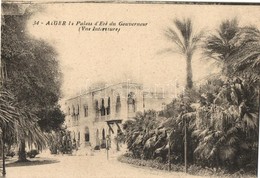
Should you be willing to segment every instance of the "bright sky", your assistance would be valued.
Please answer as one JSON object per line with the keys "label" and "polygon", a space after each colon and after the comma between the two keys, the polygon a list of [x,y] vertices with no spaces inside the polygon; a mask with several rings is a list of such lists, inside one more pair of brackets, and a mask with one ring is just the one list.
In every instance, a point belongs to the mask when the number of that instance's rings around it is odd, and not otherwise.
{"label": "bright sky", "polygon": [[[75,94],[82,88],[87,88],[90,84],[102,81],[110,83],[121,82],[130,79],[134,81],[141,82],[148,86],[158,85],[162,87],[177,80],[180,86],[185,84],[185,61],[182,56],[175,54],[159,54],[160,51],[171,46],[164,36],[163,31],[167,26],[172,26],[171,20],[175,18],[191,17],[194,23],[195,30],[205,29],[207,33],[212,33],[218,26],[222,20],[237,17],[241,25],[256,25],[260,28],[260,11],[259,6],[255,6],[201,5],[178,5],[156,4],[111,4],[71,3],[61,4],[49,4],[43,5],[44,11],[35,14],[28,22],[28,29],[30,34],[36,38],[40,38],[47,41],[56,48],[64,77],[62,89],[65,98]],[[148,23],[147,27],[121,27],[120,33],[114,32],[100,32],[78,31],[78,26],[60,26],[32,25],[34,21],[40,21],[44,23],[54,20],[69,21],[81,21],[92,22],[101,21],[118,22],[122,21],[127,22],[139,22]],[[209,63],[202,59],[200,54],[195,54],[193,60],[193,69],[194,81],[198,80],[217,70]]]}

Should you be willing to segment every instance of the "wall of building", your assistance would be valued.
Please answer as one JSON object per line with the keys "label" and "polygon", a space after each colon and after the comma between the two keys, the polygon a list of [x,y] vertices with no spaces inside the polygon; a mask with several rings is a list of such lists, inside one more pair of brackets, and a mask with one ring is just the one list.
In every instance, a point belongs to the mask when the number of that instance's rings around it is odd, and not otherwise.
{"label": "wall of building", "polygon": [[122,83],[110,86],[90,91],[88,93],[66,100],[66,108],[67,108],[65,120],[68,128],[71,132],[73,138],[78,142],[78,146],[82,148],[89,146],[95,147],[104,143],[104,137],[110,136],[112,141],[112,145],[116,145],[114,140],[118,132],[118,127],[115,123],[109,124],[114,133],[113,134],[106,121],[121,121],[123,122],[134,117],[136,112],[151,109],[161,109],[162,105],[165,101],[165,98],[160,97],[153,95],[155,94],[149,95],[143,92],[143,88],[141,84],[131,83]]}

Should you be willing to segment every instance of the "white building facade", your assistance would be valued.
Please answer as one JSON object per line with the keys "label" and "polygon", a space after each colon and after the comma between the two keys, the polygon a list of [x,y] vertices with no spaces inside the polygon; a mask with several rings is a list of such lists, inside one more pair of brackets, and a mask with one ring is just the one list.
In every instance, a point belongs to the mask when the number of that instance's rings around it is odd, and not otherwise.
{"label": "white building facade", "polygon": [[107,144],[107,138],[109,137],[111,141],[110,147],[116,146],[115,139],[118,133],[122,132],[122,123],[128,119],[135,117],[136,112],[140,111],[143,112],[150,109],[161,110],[164,105],[171,100],[162,93],[152,93],[143,91],[143,84],[131,83],[126,82],[108,86],[92,90],[84,94],[67,100],[65,104],[66,106],[66,114],[65,121],[68,129],[71,133],[71,138],[75,140],[80,148],[84,148],[90,146],[93,148],[106,148]]}

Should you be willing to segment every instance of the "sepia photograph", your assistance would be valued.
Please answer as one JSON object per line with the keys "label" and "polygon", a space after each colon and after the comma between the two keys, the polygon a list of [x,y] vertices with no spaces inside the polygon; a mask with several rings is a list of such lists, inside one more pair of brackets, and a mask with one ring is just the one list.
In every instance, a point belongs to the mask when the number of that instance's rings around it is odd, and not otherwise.
{"label": "sepia photograph", "polygon": [[1,43],[0,78],[0,177],[9,178],[205,178],[258,178],[260,91],[260,5],[255,3],[147,1],[105,1],[101,2],[73,1],[58,1],[40,2],[23,0],[18,2],[3,0],[1,4]]}

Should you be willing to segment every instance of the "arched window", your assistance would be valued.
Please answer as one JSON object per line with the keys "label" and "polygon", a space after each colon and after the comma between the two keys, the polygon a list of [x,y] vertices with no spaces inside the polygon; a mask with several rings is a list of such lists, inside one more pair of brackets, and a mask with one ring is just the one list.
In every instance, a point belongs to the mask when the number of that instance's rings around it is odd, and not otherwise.
{"label": "arched window", "polygon": [[98,128],[96,131],[96,146],[100,146],[99,132]]}
{"label": "arched window", "polygon": [[73,133],[73,139],[76,139],[76,135],[74,130]]}
{"label": "arched window", "polygon": [[88,106],[86,105],[84,105],[84,117],[88,117]]}
{"label": "arched window", "polygon": [[85,142],[89,142],[90,141],[90,137],[89,128],[87,127],[85,127]]}
{"label": "arched window", "polygon": [[79,115],[80,109],[79,105],[77,105],[77,115]]}
{"label": "arched window", "polygon": [[110,97],[108,97],[108,102],[107,111],[107,115],[111,114],[110,113]]}
{"label": "arched window", "polygon": [[79,148],[80,146],[80,132],[78,132],[77,145]]}
{"label": "arched window", "polygon": [[121,105],[120,96],[118,95],[116,99],[116,113],[119,113],[120,111]]}
{"label": "arched window", "polygon": [[130,113],[134,113],[135,111],[135,94],[132,92],[131,91],[128,95],[128,101],[127,99],[128,109],[129,114]]}
{"label": "arched window", "polygon": [[73,104],[72,109],[72,115],[75,115],[75,108]]}
{"label": "arched window", "polygon": [[102,129],[102,137],[101,148],[106,148],[106,142],[105,129]]}
{"label": "arched window", "polygon": [[99,115],[99,109],[98,100],[95,101],[95,105],[96,117],[100,116]]}
{"label": "arched window", "polygon": [[105,133],[105,129],[103,129],[102,132],[102,140],[106,140]]}
{"label": "arched window", "polygon": [[105,114],[105,108],[104,103],[104,99],[102,98],[101,102],[102,100],[101,105],[101,116],[104,116]]}
{"label": "arched window", "polygon": [[70,107],[68,107],[68,115],[70,115]]}

